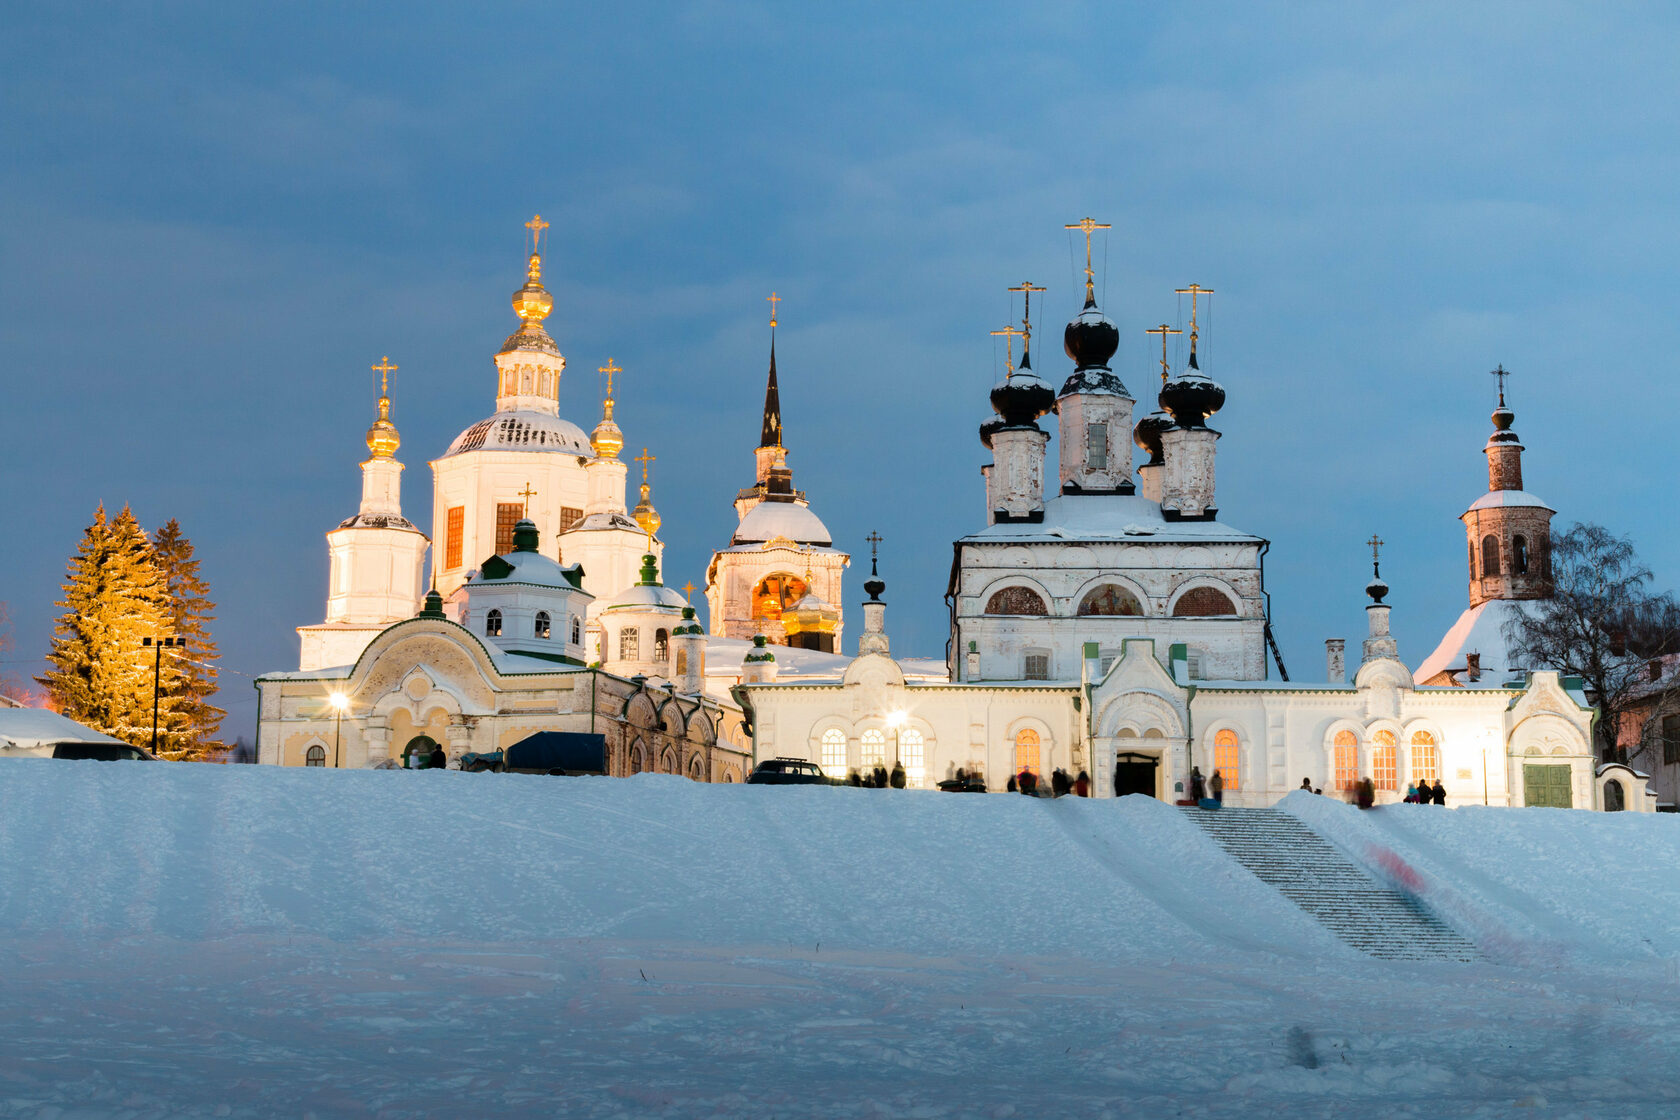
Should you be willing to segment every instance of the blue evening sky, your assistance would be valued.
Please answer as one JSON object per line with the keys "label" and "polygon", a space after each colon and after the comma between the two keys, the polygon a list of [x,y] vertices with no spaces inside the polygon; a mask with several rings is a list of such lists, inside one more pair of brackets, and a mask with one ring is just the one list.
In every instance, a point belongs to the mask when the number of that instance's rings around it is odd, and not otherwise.
{"label": "blue evening sky", "polygon": [[[1141,400],[1157,382],[1144,327],[1181,318],[1173,287],[1216,288],[1205,366],[1230,392],[1218,427],[1221,519],[1271,539],[1266,583],[1291,675],[1321,680],[1325,636],[1362,637],[1369,535],[1381,534],[1402,656],[1415,665],[1464,607],[1467,569],[1460,513],[1483,489],[1495,363],[1508,367],[1529,486],[1561,512],[1630,533],[1665,587],[1675,582],[1680,535],[1661,495],[1675,475],[1675,331],[1680,14],[1665,5],[1196,3],[1171,4],[593,5],[6,5],[0,23],[0,357],[5,373],[0,594],[13,620],[6,672],[27,678],[49,644],[62,570],[96,504],[131,504],[148,527],[179,517],[214,590],[228,738],[254,731],[253,675],[297,666],[296,626],[323,618],[327,530],[355,510],[373,400],[368,364],[391,355],[408,515],[430,528],[429,459],[494,406],[493,354],[515,323],[506,300],[522,280],[522,223],[540,210],[549,230],[550,329],[568,360],[561,411],[588,429],[599,414],[600,367],[610,354],[625,368],[618,416],[632,448],[651,447],[671,585],[695,580],[733,528],[732,493],[751,479],[767,349],[766,294],[780,292],[782,402],[795,482],[854,556],[880,530],[895,652],[942,655],[951,540],[984,523],[977,427],[1003,356],[988,333],[1020,313],[1004,289],[1025,279],[1046,286],[1037,367],[1061,380],[1060,326],[1079,308],[1078,254],[1062,226],[1088,214],[1115,227],[1099,248],[1103,306],[1123,332],[1116,370]],[[860,600],[864,562],[847,576],[848,607]]]}

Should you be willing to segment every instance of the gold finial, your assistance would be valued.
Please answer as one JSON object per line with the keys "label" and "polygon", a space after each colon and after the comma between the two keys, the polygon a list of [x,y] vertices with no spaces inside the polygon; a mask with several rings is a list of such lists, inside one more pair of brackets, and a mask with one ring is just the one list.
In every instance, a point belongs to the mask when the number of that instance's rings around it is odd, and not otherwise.
{"label": "gold finial", "polygon": [[873,530],[865,539],[871,545],[872,567],[878,555],[878,545],[886,539],[879,535],[877,531]]}
{"label": "gold finial", "polygon": [[1145,329],[1147,334],[1161,334],[1162,344],[1161,373],[1163,384],[1168,380],[1170,366],[1167,357],[1167,341],[1169,335],[1182,335],[1182,330],[1172,328],[1164,323],[1157,327]]}
{"label": "gold finial", "polygon": [[1006,378],[1013,375],[1014,370],[1013,355],[1013,339],[1023,333],[1011,324],[1002,329],[989,332],[993,336],[1003,336],[1007,338],[1006,365]]}
{"label": "gold finial", "polygon": [[550,224],[541,218],[540,214],[536,214],[530,222],[525,223],[525,228],[532,230],[532,245],[531,254],[535,256],[540,255],[540,240],[543,231],[549,228]]}
{"label": "gold finial", "polygon": [[1365,543],[1371,547],[1373,556],[1373,561],[1374,565],[1379,562],[1380,552],[1380,548],[1385,542],[1380,539],[1374,532],[1372,537]]}
{"label": "gold finial", "polygon": [[777,304],[785,297],[779,297],[774,291],[767,297],[767,301],[772,302],[772,312],[769,325],[773,329],[777,327]]}
{"label": "gold finial", "polygon": [[390,364],[387,356],[383,356],[381,363],[370,367],[373,371],[381,373],[381,391],[377,406],[378,410],[376,420],[367,432],[366,441],[370,454],[377,458],[392,458],[400,445],[400,438],[394,425],[390,420],[390,402],[388,392],[388,374],[401,367]]}
{"label": "gold finial", "polygon": [[524,500],[522,517],[528,517],[529,511],[529,499],[537,494],[528,481],[526,487],[523,491],[517,492]]}
{"label": "gold finial", "polygon": [[1506,380],[1510,375],[1509,371],[1503,370],[1502,363],[1489,373],[1497,378],[1499,397],[1498,408],[1505,408],[1505,384]]}
{"label": "gold finial", "polygon": [[1192,306],[1190,340],[1190,364],[1196,365],[1197,343],[1199,335],[1198,326],[1198,297],[1202,294],[1213,295],[1215,291],[1193,283],[1185,288],[1175,289],[1175,293],[1179,295],[1188,294],[1192,295]]}
{"label": "gold finial", "polygon": [[623,447],[623,437],[621,431],[614,421],[614,375],[624,370],[616,365],[610,356],[605,366],[598,367],[598,371],[607,375],[607,387],[603,405],[603,416],[591,435],[591,443],[598,459],[617,459]]}
{"label": "gold finial", "polygon": [[634,457],[636,461],[642,464],[643,474],[643,482],[647,483],[649,479],[649,467],[652,462],[657,461],[657,457],[650,455],[648,448],[644,447],[643,452],[640,456]]}
{"label": "gold finial", "polygon": [[1092,234],[1095,230],[1113,228],[1107,223],[1097,223],[1089,216],[1079,222],[1065,225],[1068,230],[1079,229],[1084,232],[1087,258],[1085,267],[1086,299],[1087,304],[1094,304],[1094,273],[1092,261]]}
{"label": "gold finial", "polygon": [[686,598],[692,599],[692,593],[695,587],[691,580],[683,585],[683,590]]}
{"label": "gold finial", "polygon": [[1042,293],[1048,289],[1042,287],[1034,286],[1030,282],[1024,281],[1019,285],[1007,289],[1012,292],[1022,292],[1024,297],[1024,308],[1022,333],[1023,339],[1023,367],[1030,365],[1030,344],[1031,336],[1030,313],[1030,296],[1034,293]]}
{"label": "gold finial", "polygon": [[651,501],[651,485],[649,479],[649,466],[657,459],[644,447],[642,455],[635,457],[635,461],[642,464],[643,480],[640,486],[640,501],[633,512],[634,519],[648,536],[650,553],[652,549],[654,536],[662,522]]}

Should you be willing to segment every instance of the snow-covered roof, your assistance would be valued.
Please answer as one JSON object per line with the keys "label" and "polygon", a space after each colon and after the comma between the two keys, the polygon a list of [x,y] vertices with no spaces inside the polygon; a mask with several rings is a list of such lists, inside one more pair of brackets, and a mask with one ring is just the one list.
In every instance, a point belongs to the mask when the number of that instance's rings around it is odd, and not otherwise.
{"label": "snow-covered roof", "polygon": [[1550,512],[1557,512],[1542,500],[1532,493],[1519,490],[1495,490],[1484,494],[1468,507],[1467,512],[1491,508],[1514,507],[1530,507],[1544,509]]}
{"label": "snow-covered roof", "polygon": [[63,742],[82,743],[120,743],[121,741],[49,710],[23,707],[0,707],[0,749],[35,749]]}
{"label": "snow-covered roof", "polygon": [[590,594],[573,585],[566,577],[564,568],[555,560],[539,552],[516,549],[497,557],[511,569],[506,575],[494,578],[485,575],[481,568],[469,576],[467,587],[469,596],[476,590],[490,589],[499,586],[518,584],[558,589],[585,595]]}
{"label": "snow-covered roof", "polygon": [[563,453],[593,458],[594,452],[585,433],[576,425],[560,417],[531,410],[512,410],[497,413],[469,427],[456,438],[441,458],[478,450],[507,450]]}
{"label": "snow-covered roof", "polygon": [[1529,612],[1529,601],[1492,599],[1464,611],[1436,648],[1418,667],[1412,677],[1418,685],[1443,672],[1455,672],[1467,668],[1467,654],[1477,653],[1484,684],[1498,683],[1523,667],[1512,665],[1504,634],[1506,622]]}
{"label": "snow-covered roof", "polygon": [[733,544],[739,544],[768,541],[780,537],[799,543],[826,546],[832,544],[832,535],[820,519],[804,503],[766,500],[754,505],[741,520],[733,536]]}
{"label": "snow-covered roof", "polygon": [[675,590],[659,585],[636,584],[612,596],[602,609],[603,613],[624,610],[666,610],[680,613],[681,609],[689,605],[687,600]]}
{"label": "snow-covered roof", "polygon": [[627,530],[644,532],[636,521],[623,512],[610,511],[587,515],[565,532],[569,533],[610,530],[616,531]]}
{"label": "snow-covered roof", "polygon": [[1011,543],[1023,541],[1134,540],[1140,542],[1260,542],[1264,539],[1235,529],[1219,521],[1167,521],[1159,504],[1138,495],[1061,495],[1047,501],[1042,523],[1011,522],[995,524],[960,539],[966,543]]}

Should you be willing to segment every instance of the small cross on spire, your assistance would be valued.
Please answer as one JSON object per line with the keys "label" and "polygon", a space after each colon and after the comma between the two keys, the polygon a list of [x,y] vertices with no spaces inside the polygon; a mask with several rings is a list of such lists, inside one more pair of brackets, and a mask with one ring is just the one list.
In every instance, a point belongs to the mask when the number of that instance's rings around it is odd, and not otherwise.
{"label": "small cross on spire", "polygon": [[616,367],[613,358],[609,357],[607,364],[602,367],[598,367],[598,371],[607,375],[607,381],[606,398],[611,401],[613,395],[613,385],[614,375],[623,371],[622,367]]}
{"label": "small cross on spire", "polygon": [[1043,287],[1035,286],[1028,281],[1023,281],[1020,285],[1009,287],[1009,291],[1023,293],[1024,301],[1024,309],[1022,330],[1023,342],[1023,366],[1028,365],[1030,360],[1029,356],[1031,335],[1030,314],[1030,296],[1035,293],[1041,293],[1047,290]]}
{"label": "small cross on spire", "polygon": [[1175,293],[1181,295],[1189,293],[1192,297],[1192,311],[1190,325],[1191,346],[1190,353],[1190,361],[1192,365],[1196,364],[1197,343],[1199,335],[1198,326],[1198,297],[1202,294],[1213,295],[1214,291],[1193,283],[1185,288],[1175,289]]}
{"label": "small cross on spire", "polygon": [[777,327],[777,305],[784,297],[779,297],[774,291],[767,297],[767,301],[772,302],[772,312],[770,320],[770,325],[773,329]]}
{"label": "small cross on spire", "polygon": [[873,531],[865,539],[871,546],[872,561],[875,559],[878,553],[878,545],[886,539],[879,535],[877,531]]}
{"label": "small cross on spire", "polygon": [[400,367],[389,363],[388,356],[382,356],[382,362],[370,367],[373,371],[381,373],[381,396],[388,396],[388,374],[399,369]]}
{"label": "small cross on spire", "polygon": [[528,481],[524,490],[517,493],[524,499],[524,511],[522,516],[528,517],[529,509],[529,501],[537,492],[533,489]]}
{"label": "small cross on spire", "polygon": [[686,598],[692,599],[692,593],[695,587],[691,580],[683,584],[683,590]]}
{"label": "small cross on spire", "polygon": [[532,231],[532,255],[540,254],[540,240],[543,231],[549,228],[550,224],[542,219],[540,214],[536,214],[530,222],[525,223],[525,227]]}
{"label": "small cross on spire", "polygon": [[635,457],[635,461],[642,464],[644,483],[648,481],[649,475],[649,467],[652,462],[656,461],[657,457],[650,455],[648,448],[644,447],[642,455]]}
{"label": "small cross on spire", "polygon": [[1008,340],[1006,376],[1012,375],[1014,371],[1013,354],[1013,338],[1022,335],[1021,330],[1009,325],[1002,329],[989,332],[993,336],[1004,336]]}
{"label": "small cross on spire", "polygon": [[1164,323],[1157,327],[1146,329],[1146,333],[1161,335],[1162,349],[1161,367],[1163,385],[1168,378],[1170,366],[1167,357],[1167,343],[1169,335],[1182,335],[1182,330],[1172,328]]}
{"label": "small cross on spire", "polygon": [[1490,371],[1490,375],[1495,376],[1498,384],[1499,400],[1499,407],[1505,407],[1505,386],[1506,380],[1510,375],[1509,371],[1504,370],[1501,363],[1494,371]]}
{"label": "small cross on spire", "polygon": [[1079,229],[1084,232],[1087,258],[1085,269],[1086,281],[1086,303],[1094,303],[1094,272],[1092,262],[1092,233],[1099,229],[1110,229],[1111,225],[1107,223],[1097,223],[1089,216],[1079,222],[1065,225],[1068,230]]}
{"label": "small cross on spire", "polygon": [[1372,537],[1365,543],[1371,547],[1373,558],[1373,570],[1375,575],[1380,575],[1380,570],[1379,566],[1380,558],[1380,549],[1385,542],[1380,539],[1374,532]]}

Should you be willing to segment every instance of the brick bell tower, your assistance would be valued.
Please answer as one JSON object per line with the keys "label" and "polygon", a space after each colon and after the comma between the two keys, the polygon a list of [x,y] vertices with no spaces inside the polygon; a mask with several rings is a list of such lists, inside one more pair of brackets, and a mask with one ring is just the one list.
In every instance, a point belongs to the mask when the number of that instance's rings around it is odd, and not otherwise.
{"label": "brick bell tower", "polygon": [[1506,405],[1504,390],[1508,372],[1501,367],[1492,372],[1499,384],[1499,403],[1491,418],[1495,429],[1483,449],[1488,461],[1489,489],[1460,516],[1467,530],[1469,562],[1469,603],[1472,608],[1490,600],[1540,599],[1550,597],[1553,591],[1549,527],[1555,511],[1523,488],[1521,456],[1524,448],[1512,426],[1515,414]]}

